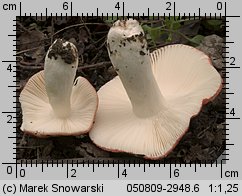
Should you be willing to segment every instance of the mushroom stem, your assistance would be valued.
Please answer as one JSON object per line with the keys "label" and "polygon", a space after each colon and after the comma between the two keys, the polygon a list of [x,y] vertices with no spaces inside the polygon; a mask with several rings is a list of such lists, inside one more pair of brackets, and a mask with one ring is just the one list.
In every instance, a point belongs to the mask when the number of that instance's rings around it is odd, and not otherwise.
{"label": "mushroom stem", "polygon": [[145,39],[143,30],[140,26],[138,22],[134,20],[130,20],[126,21],[117,21],[114,25],[110,30],[108,36],[107,42],[108,46],[108,50],[111,61],[117,72],[121,80],[130,100],[132,104],[134,114],[139,117],[143,118],[155,115],[159,112],[164,108],[164,99],[157,84],[152,71],[150,58],[149,56],[149,52],[147,48],[147,43]]}
{"label": "mushroom stem", "polygon": [[57,39],[50,48],[46,56],[45,61],[45,67],[44,71],[46,90],[49,99],[50,105],[51,105],[55,115],[60,118],[65,118],[70,115],[71,107],[70,101],[73,83],[78,65],[77,51],[74,45],[68,42],[64,42],[60,39]]}

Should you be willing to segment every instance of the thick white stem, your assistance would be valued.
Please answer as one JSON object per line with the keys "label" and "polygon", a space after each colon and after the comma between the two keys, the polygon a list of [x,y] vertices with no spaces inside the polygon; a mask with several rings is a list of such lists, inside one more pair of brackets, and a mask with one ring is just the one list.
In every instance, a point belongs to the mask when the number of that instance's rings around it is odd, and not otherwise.
{"label": "thick white stem", "polygon": [[58,38],[50,48],[46,56],[45,61],[45,65],[44,72],[46,89],[49,100],[50,103],[56,116],[61,118],[65,118],[70,115],[71,107],[70,98],[77,67],[78,65],[77,50],[75,46],[71,43],[67,42],[64,42]]}
{"label": "thick white stem", "polygon": [[132,104],[133,110],[136,116],[141,117],[147,117],[152,116],[156,114],[161,111],[164,107],[164,100],[157,83],[152,72],[151,63],[148,50],[147,49],[147,43],[144,37],[144,33],[137,21],[133,20],[126,21],[117,21],[114,25],[110,30],[108,36],[108,48],[109,54],[111,61],[117,72],[124,86]]}

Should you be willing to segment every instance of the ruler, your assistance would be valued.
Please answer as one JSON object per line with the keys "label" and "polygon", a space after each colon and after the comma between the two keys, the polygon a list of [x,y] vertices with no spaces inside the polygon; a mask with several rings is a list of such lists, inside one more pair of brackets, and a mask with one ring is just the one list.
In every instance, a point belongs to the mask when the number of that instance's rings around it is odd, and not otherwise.
{"label": "ruler", "polygon": [[[62,1],[38,1],[34,2],[29,0],[15,1],[3,1],[0,4],[1,15],[0,19],[2,24],[1,33],[1,68],[0,72],[1,80],[0,86],[1,90],[1,124],[0,153],[1,157],[0,174],[0,182],[2,194],[25,194],[29,186],[39,186],[40,191],[32,191],[38,193],[46,193],[44,188],[53,194],[62,192],[75,193],[71,188],[80,186],[80,182],[84,186],[97,186],[101,194],[114,193],[119,194],[143,192],[148,192],[168,194],[206,193],[213,194],[241,194],[241,181],[242,163],[241,154],[242,144],[240,140],[242,136],[241,127],[241,81],[240,65],[241,59],[240,51],[242,46],[241,42],[240,29],[241,20],[240,15],[240,1],[213,0],[196,2],[191,0],[175,1],[155,0],[151,1],[104,1],[92,0],[86,1],[70,0]],[[214,19],[223,20],[226,30],[224,60],[224,69],[226,80],[225,86],[226,92],[225,104],[226,110],[226,145],[224,153],[215,162],[192,162],[184,164],[179,162],[143,161],[134,158],[118,159],[103,158],[84,161],[80,159],[58,159],[38,161],[34,160],[17,159],[17,147],[16,138],[19,137],[16,131],[20,116],[19,105],[16,101],[18,84],[17,77],[18,71],[16,53],[18,42],[16,38],[18,20],[28,16],[37,17],[44,21],[49,17],[59,17],[63,18],[80,16],[87,17],[116,18],[149,17],[154,20],[174,17],[191,19],[199,19],[204,18],[209,20]],[[64,187],[62,191],[60,185]],[[9,179],[8,183],[4,182]]]}

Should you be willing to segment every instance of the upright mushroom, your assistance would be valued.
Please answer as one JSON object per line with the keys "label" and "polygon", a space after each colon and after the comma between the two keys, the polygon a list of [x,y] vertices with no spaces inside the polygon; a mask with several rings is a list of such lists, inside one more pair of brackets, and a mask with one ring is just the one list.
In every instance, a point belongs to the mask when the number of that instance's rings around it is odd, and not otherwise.
{"label": "upright mushroom", "polygon": [[172,45],[161,48],[150,54],[147,48],[147,43],[142,29],[138,22],[132,19],[125,21],[116,21],[109,31],[107,41],[108,50],[111,61],[118,74],[119,75],[106,84],[98,91],[99,101],[99,108],[94,127],[89,133],[90,137],[95,144],[104,149],[117,152],[118,151],[142,155],[151,159],[158,159],[167,155],[176,145],[188,129],[190,119],[199,112],[203,104],[214,98],[219,92],[221,88],[221,77],[211,64],[210,59],[203,53],[192,47],[184,45]]}
{"label": "upright mushroom", "polygon": [[23,116],[23,122],[21,128],[23,131],[39,137],[52,136],[77,135],[85,133],[89,131],[93,124],[97,108],[98,102],[96,91],[92,86],[85,78],[81,77],[76,78],[73,86],[73,83],[78,65],[78,55],[76,47],[72,43],[57,39],[48,50],[45,60],[44,71],[39,72],[30,78],[20,95],[20,99]]}

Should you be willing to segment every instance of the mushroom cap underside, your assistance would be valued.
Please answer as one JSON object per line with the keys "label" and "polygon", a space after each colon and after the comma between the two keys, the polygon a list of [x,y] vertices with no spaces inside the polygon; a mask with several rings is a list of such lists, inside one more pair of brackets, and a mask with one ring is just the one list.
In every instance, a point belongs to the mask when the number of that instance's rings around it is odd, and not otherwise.
{"label": "mushroom cap underside", "polygon": [[81,77],[77,77],[75,81],[72,90],[71,99],[71,112],[69,117],[65,118],[58,118],[54,113],[49,101],[45,88],[44,71],[41,71],[31,77],[22,91],[20,95],[20,100],[22,109],[23,117],[23,122],[21,128],[24,132],[40,137],[53,136],[58,136],[77,135],[82,134],[88,132],[91,128],[93,124],[96,113],[98,102],[97,94],[95,90],[92,86],[85,78]]}
{"label": "mushroom cap underside", "polygon": [[191,118],[198,114],[205,100],[210,100],[220,93],[222,80],[219,74],[211,64],[207,55],[192,47],[178,44],[164,47],[153,52],[150,55],[153,72],[161,92],[165,100],[165,108],[158,114],[148,118],[139,118],[134,115],[130,101],[119,77],[117,76],[98,90],[99,102],[99,108],[97,112],[95,125],[89,134],[93,142],[98,146],[107,150],[125,152],[143,155],[147,158],[154,159],[158,159],[167,155],[176,145],[188,129]]}

